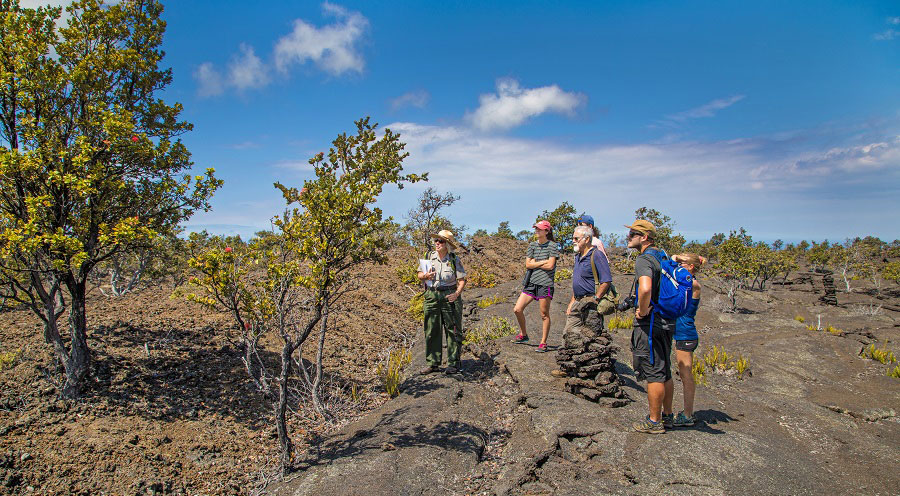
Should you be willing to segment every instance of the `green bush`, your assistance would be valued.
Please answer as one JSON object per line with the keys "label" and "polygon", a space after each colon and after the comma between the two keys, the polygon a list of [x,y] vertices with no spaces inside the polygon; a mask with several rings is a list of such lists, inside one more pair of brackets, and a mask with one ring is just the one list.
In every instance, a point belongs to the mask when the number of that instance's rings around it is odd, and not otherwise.
{"label": "green bush", "polygon": [[411,361],[412,358],[410,349],[395,349],[390,352],[384,362],[376,366],[376,375],[379,377],[386,392],[392,397],[397,395],[399,391],[399,387],[402,381],[402,374],[403,370]]}
{"label": "green bush", "polygon": [[513,326],[508,319],[494,315],[490,320],[483,322],[480,326],[466,331],[463,342],[463,344],[477,344],[482,343],[499,338],[516,334],[517,330]]}
{"label": "green bush", "polygon": [[499,294],[495,294],[494,296],[483,298],[477,302],[477,306],[482,309],[501,302],[503,301],[503,296],[502,298]]}
{"label": "green bush", "polygon": [[418,266],[416,261],[413,261],[404,263],[394,269],[402,284],[421,284],[417,276],[418,270]]}
{"label": "green bush", "polygon": [[555,272],[554,281],[558,282],[571,279],[573,274],[572,269],[564,268],[559,269]]}
{"label": "green bush", "polygon": [[418,293],[410,299],[406,312],[410,315],[415,319],[421,322],[424,322],[424,293]]}

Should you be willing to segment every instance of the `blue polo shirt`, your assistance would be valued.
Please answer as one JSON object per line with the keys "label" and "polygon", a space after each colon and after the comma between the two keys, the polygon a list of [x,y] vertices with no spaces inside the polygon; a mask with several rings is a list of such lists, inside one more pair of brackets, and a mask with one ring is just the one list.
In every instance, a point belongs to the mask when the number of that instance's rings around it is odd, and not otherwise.
{"label": "blue polo shirt", "polygon": [[596,294],[596,289],[589,256],[593,257],[598,277],[599,283],[612,282],[611,272],[606,257],[598,250],[592,247],[586,256],[575,254],[575,261],[572,278],[573,284],[573,294],[577,297]]}

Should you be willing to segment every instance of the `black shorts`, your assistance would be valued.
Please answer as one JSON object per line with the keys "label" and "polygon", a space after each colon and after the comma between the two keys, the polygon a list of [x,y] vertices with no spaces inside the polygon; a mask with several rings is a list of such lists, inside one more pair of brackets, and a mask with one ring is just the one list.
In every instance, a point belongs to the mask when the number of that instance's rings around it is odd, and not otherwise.
{"label": "black shorts", "polygon": [[675,349],[677,350],[691,352],[695,351],[698,346],[698,342],[697,338],[692,340],[675,340]]}
{"label": "black shorts", "polygon": [[654,319],[652,346],[653,350],[653,363],[650,362],[650,348],[648,344],[648,334],[650,326],[650,318],[635,320],[631,341],[631,346],[633,357],[633,367],[637,381],[644,380],[648,382],[665,382],[672,379],[671,368],[671,353],[674,330],[674,321],[669,326],[657,321],[662,319],[657,315]]}
{"label": "black shorts", "polygon": [[546,298],[552,300],[554,292],[554,286],[543,286],[530,283],[522,289],[522,293],[532,297],[533,299],[538,300],[544,299]]}

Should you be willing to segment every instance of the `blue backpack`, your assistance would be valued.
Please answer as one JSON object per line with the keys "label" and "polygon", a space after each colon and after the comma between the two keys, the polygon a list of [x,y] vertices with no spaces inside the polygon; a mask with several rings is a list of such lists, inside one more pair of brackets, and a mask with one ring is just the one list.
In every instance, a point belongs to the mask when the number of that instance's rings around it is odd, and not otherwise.
{"label": "blue backpack", "polygon": [[660,267],[659,291],[656,301],[651,300],[651,316],[650,331],[648,337],[648,345],[650,349],[650,364],[654,363],[652,343],[653,323],[656,314],[667,319],[675,319],[687,313],[692,294],[693,277],[687,270],[668,257],[664,251],[656,249],[650,249],[643,252],[652,260],[656,260]]}

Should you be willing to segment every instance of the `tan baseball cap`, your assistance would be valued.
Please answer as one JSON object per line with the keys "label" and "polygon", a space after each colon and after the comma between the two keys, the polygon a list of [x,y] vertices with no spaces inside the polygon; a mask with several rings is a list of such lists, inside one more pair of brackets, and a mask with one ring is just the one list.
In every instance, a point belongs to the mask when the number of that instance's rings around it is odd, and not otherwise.
{"label": "tan baseball cap", "polygon": [[655,234],[656,230],[652,223],[646,220],[640,219],[636,219],[632,225],[627,225],[623,226],[632,230],[641,232],[645,234]]}

